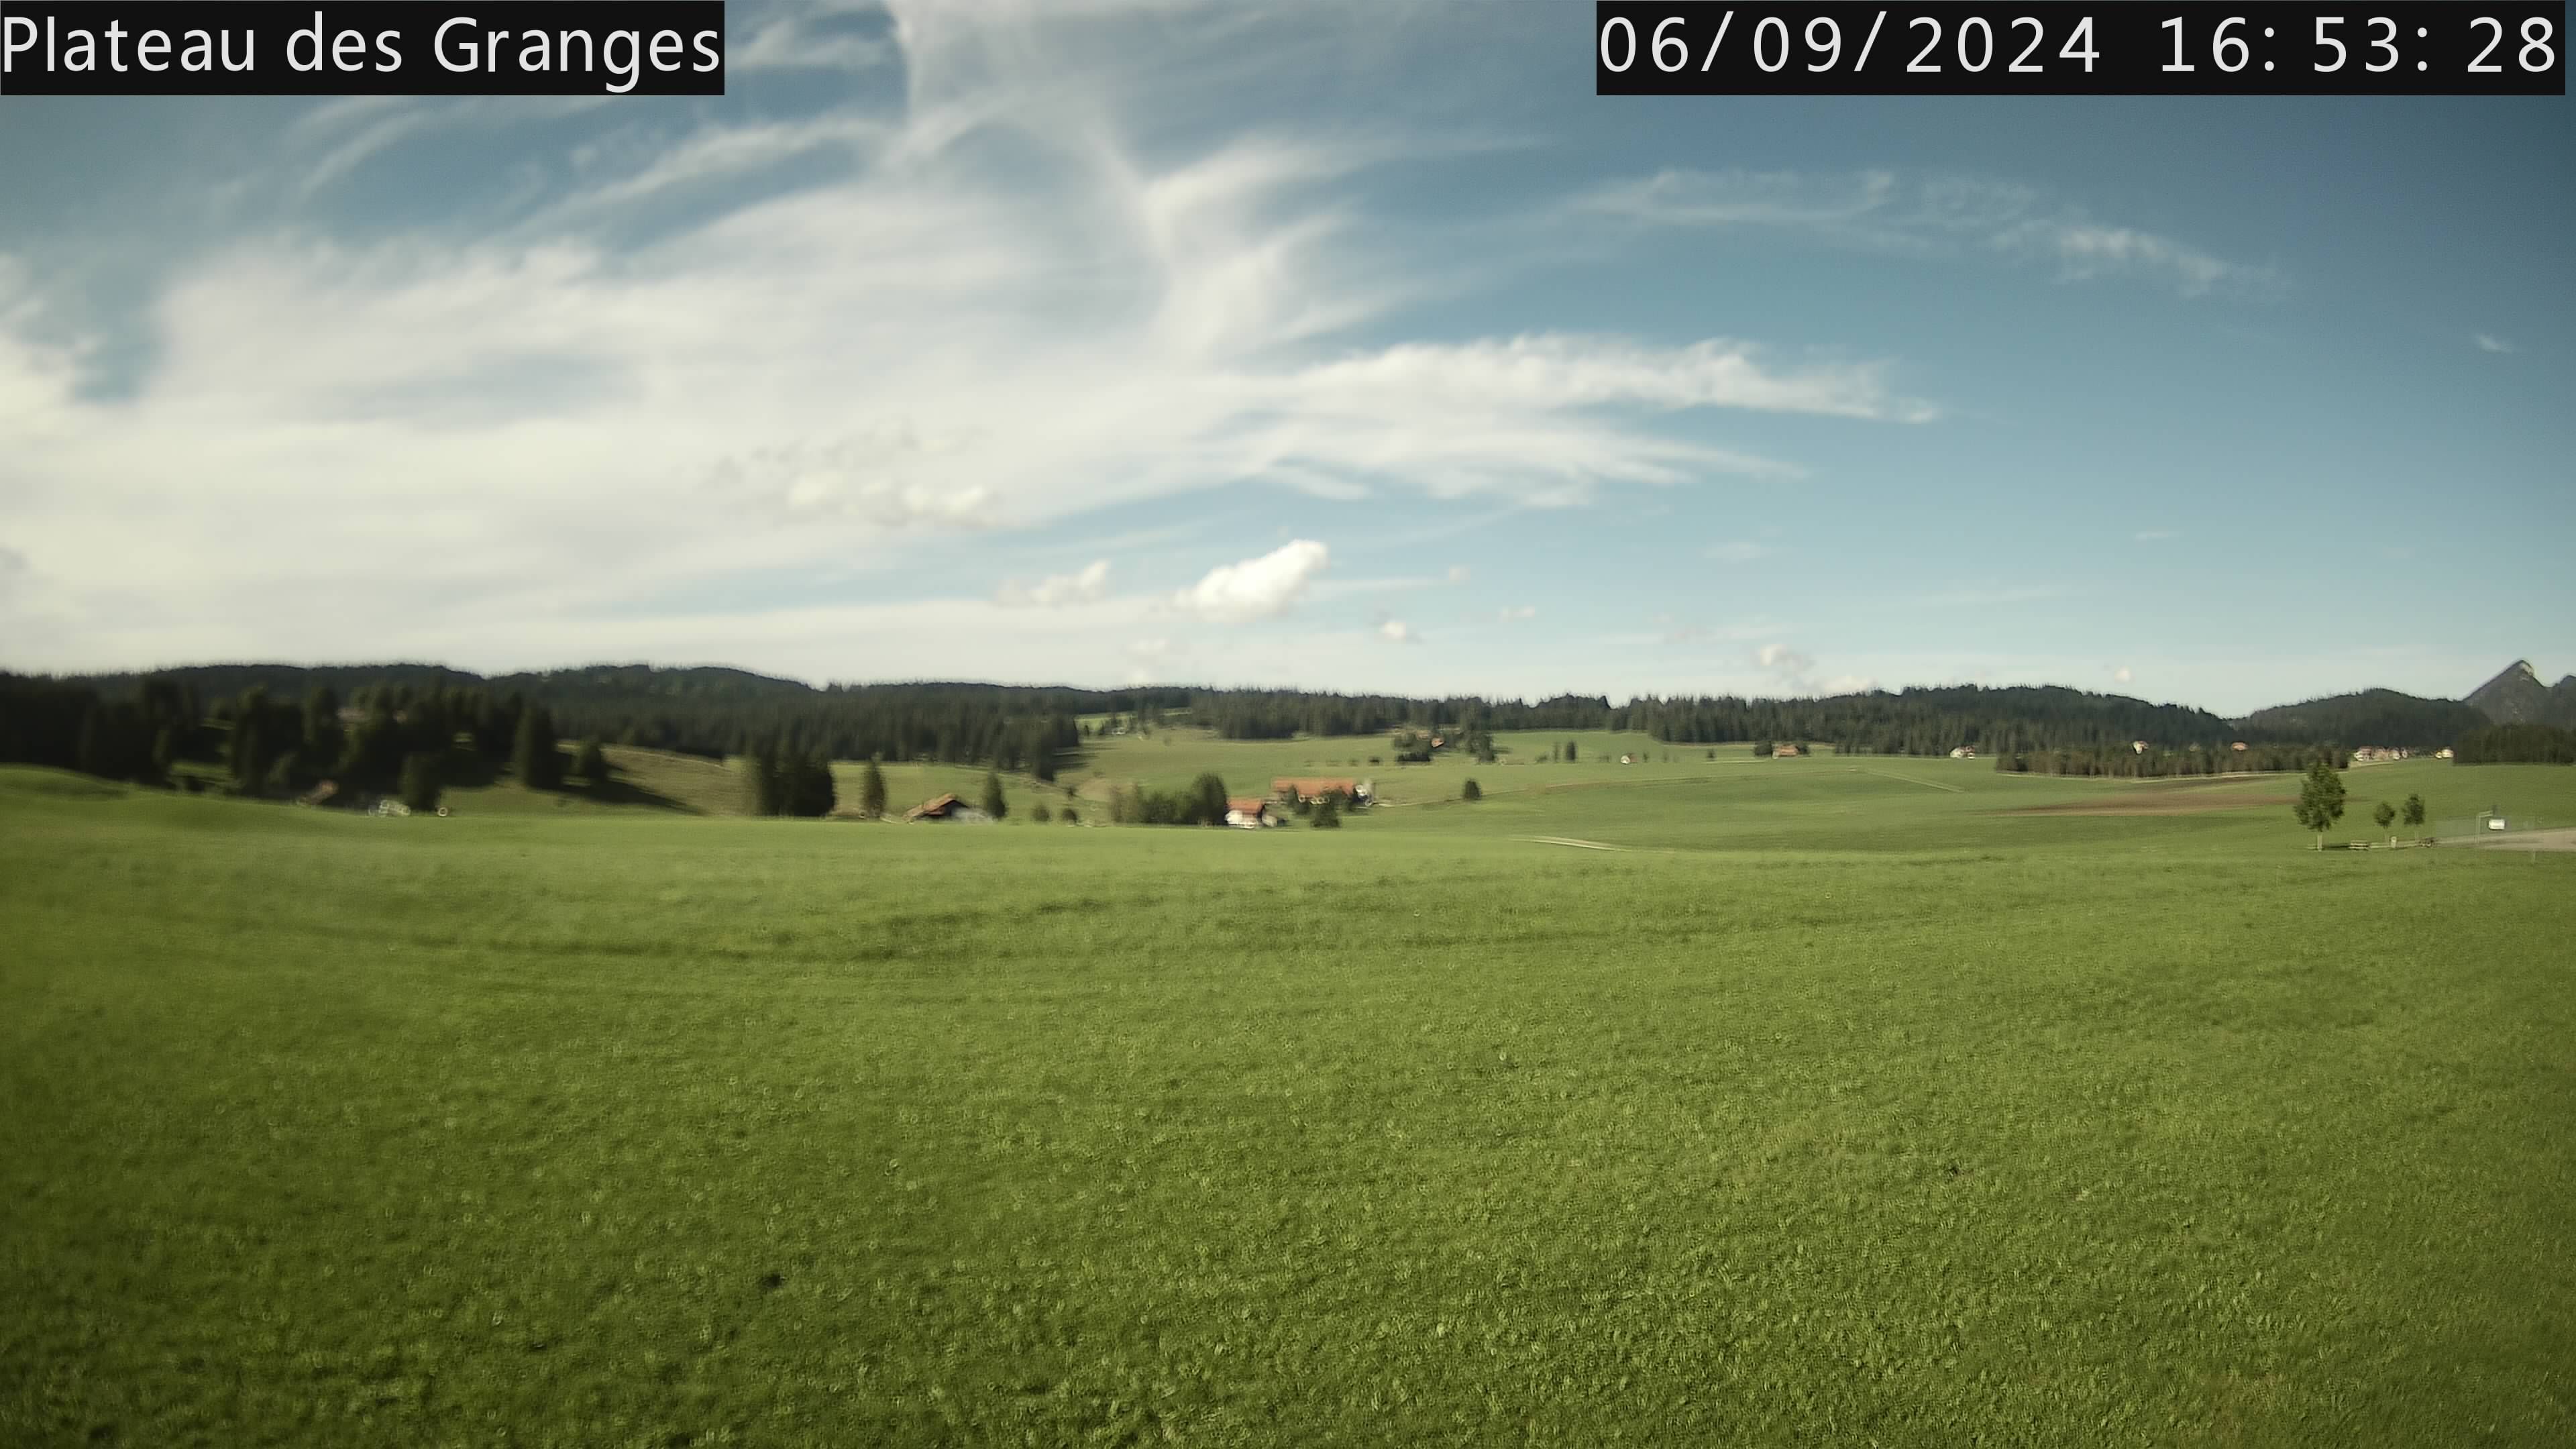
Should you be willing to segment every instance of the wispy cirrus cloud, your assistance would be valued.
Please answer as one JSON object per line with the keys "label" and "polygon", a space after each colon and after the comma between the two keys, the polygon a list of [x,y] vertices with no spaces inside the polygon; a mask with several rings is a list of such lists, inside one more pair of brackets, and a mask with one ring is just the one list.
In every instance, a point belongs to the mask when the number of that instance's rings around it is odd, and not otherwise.
{"label": "wispy cirrus cloud", "polygon": [[[422,618],[453,617],[459,656],[487,633],[443,602],[471,594],[478,618],[563,621],[647,615],[669,597],[761,600],[786,581],[920,568],[902,535],[1038,531],[1066,519],[1262,481],[1329,498],[1492,499],[1498,512],[1585,506],[1609,490],[1798,476],[1799,462],[1726,442],[1729,415],[1904,426],[1938,415],[1892,359],[1816,355],[1790,341],[1563,330],[1505,309],[1434,331],[1418,304],[1454,294],[1454,253],[1424,250],[1371,187],[1464,143],[1409,123],[1342,127],[1242,106],[1241,82],[1285,68],[1326,75],[1377,54],[1374,25],[1147,0],[1049,6],[829,3],[740,7],[735,68],[783,73],[760,107],[609,106],[607,97],[326,101],[264,133],[234,231],[172,235],[133,307],[139,362],[103,397],[99,320],[32,308],[71,294],[60,258],[0,278],[1,530],[29,560],[0,619],[24,666],[142,664],[191,652],[173,621],[216,599],[235,628],[222,650],[370,656]],[[1125,600],[1039,564],[955,616],[1155,603],[1179,577]],[[342,204],[399,174],[443,187],[404,217]],[[1202,617],[1261,616],[1257,587],[1181,590]]]}
{"label": "wispy cirrus cloud", "polygon": [[1827,174],[1669,169],[1649,176],[1607,182],[1574,198],[1570,214],[1663,227],[1796,229],[1858,247],[1926,255],[1972,256],[1980,252],[2050,266],[2063,281],[2125,276],[2155,282],[2192,297],[2229,289],[2260,290],[2276,283],[2271,268],[2230,261],[2181,240],[2137,227],[2104,223],[2031,187],[1977,178],[1936,176],[1910,180],[1890,171]]}
{"label": "wispy cirrus cloud", "polygon": [[2512,354],[2521,350],[2515,343],[2485,332],[2480,332],[2472,334],[2472,341],[2479,350],[2492,354]]}

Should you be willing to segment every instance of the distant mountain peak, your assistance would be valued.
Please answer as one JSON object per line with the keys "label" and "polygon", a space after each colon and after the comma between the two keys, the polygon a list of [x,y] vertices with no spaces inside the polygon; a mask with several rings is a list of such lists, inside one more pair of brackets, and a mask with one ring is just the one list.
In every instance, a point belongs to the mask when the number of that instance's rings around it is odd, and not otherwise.
{"label": "distant mountain peak", "polygon": [[2535,668],[2528,660],[2517,660],[2465,698],[2466,702],[2497,723],[2552,723],[2565,716],[2576,701],[2576,687],[2564,683],[2555,690],[2541,683]]}

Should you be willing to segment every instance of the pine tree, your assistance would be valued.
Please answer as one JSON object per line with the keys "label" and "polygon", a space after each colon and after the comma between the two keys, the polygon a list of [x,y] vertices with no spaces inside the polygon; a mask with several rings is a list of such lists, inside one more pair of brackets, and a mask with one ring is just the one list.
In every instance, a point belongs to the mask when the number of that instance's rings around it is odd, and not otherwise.
{"label": "pine tree", "polygon": [[256,793],[267,772],[269,761],[262,736],[261,711],[253,709],[239,714],[234,721],[227,751],[227,764],[236,788],[245,793]]}
{"label": "pine tree", "polygon": [[344,746],[344,728],[338,716],[339,705],[335,692],[326,686],[319,686],[305,696],[303,708],[304,755],[318,768],[326,767],[337,760]]}
{"label": "pine tree", "polygon": [[76,767],[80,772],[102,777],[110,776],[108,724],[104,708],[94,703],[83,712],[76,751]]}
{"label": "pine tree", "polygon": [[400,780],[400,798],[405,805],[416,812],[432,812],[438,808],[443,788],[442,771],[443,756],[438,752],[420,751],[406,755],[403,763]]}
{"label": "pine tree", "polygon": [[155,780],[161,783],[170,782],[176,764],[181,757],[184,740],[184,726],[174,720],[161,726],[157,733],[153,747],[152,762]]}
{"label": "pine tree", "polygon": [[864,818],[873,819],[881,818],[885,813],[887,801],[887,787],[878,759],[871,758],[862,776],[861,785],[860,812]]}
{"label": "pine tree", "polygon": [[562,763],[550,713],[541,707],[531,707],[520,714],[512,758],[512,770],[523,787],[534,790],[554,790],[561,782]]}
{"label": "pine tree", "polygon": [[1008,803],[997,771],[988,770],[982,788],[980,804],[982,811],[997,822],[1007,816]]}
{"label": "pine tree", "polygon": [[573,774],[595,790],[609,783],[611,768],[600,740],[594,736],[584,740],[576,754]]}
{"label": "pine tree", "polygon": [[1481,800],[1482,796],[1481,788],[1476,780],[1469,778],[1464,783],[1460,797],[1467,802],[1475,802]]}

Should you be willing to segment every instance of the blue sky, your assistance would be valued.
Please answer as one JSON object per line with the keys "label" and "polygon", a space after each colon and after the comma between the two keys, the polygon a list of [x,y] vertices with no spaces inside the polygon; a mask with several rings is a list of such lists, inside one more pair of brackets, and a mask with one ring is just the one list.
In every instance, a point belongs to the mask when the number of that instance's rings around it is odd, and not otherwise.
{"label": "blue sky", "polygon": [[609,659],[731,664],[804,678],[1260,684],[1409,692],[1798,694],[1962,681],[2063,683],[2233,711],[2371,685],[2456,697],[2516,658],[2576,671],[2576,114],[2566,100],[1596,99],[1586,4],[778,3],[736,0],[723,100],[8,100],[0,127],[0,666],[68,671],[235,659],[436,660],[492,671]]}

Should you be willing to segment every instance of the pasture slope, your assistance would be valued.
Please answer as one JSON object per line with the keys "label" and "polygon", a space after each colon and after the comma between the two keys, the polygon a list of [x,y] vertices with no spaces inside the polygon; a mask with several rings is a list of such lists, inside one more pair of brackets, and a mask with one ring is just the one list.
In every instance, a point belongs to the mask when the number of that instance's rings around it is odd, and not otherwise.
{"label": "pasture slope", "polygon": [[[1653,764],[1386,769],[1391,806],[1338,831],[907,827],[697,817],[666,806],[475,808],[445,820],[388,820],[115,788],[37,770],[0,774],[0,1441],[17,1444],[1654,1444],[2561,1445],[2576,1441],[2575,990],[2567,970],[2576,857],[2439,850],[2316,854],[2278,804],[2126,817],[2026,810],[2145,786],[2016,778],[1952,761],[1659,758]],[[1181,783],[1206,759],[1251,786],[1299,748],[1178,737],[1105,746],[1098,777]],[[2445,814],[2471,772],[2414,761],[2353,775],[2354,814],[2418,788]],[[2576,771],[2490,766],[2475,787],[2567,813]]]}

